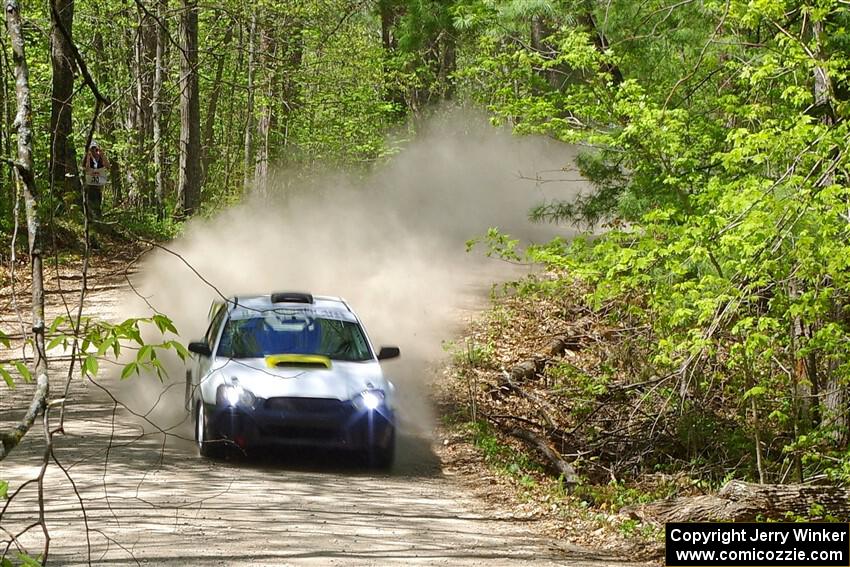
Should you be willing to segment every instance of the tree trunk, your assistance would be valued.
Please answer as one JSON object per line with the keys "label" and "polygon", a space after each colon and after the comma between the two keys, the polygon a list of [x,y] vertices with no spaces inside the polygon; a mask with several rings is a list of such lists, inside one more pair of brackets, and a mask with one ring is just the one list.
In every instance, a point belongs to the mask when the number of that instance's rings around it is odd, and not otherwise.
{"label": "tree trunk", "polygon": [[180,61],[181,74],[180,79],[180,108],[181,122],[177,217],[189,217],[196,212],[200,205],[201,178],[200,155],[200,119],[197,65],[198,65],[198,11],[197,0],[183,0],[181,15],[180,35],[182,50]]}
{"label": "tree trunk", "polygon": [[[379,0],[379,12],[381,27],[382,44],[384,53],[383,70],[386,77],[393,72],[392,66],[396,53],[398,42],[395,32],[395,28],[400,16],[398,8],[393,0]],[[405,90],[399,86],[393,83],[385,85],[384,99],[395,107],[397,113],[401,116],[407,106]]]}
{"label": "tree trunk", "polygon": [[159,23],[157,29],[154,81],[153,86],[152,121],[154,152],[155,185],[154,194],[154,203],[157,219],[162,220],[164,216],[166,173],[165,154],[162,137],[163,129],[162,103],[163,87],[167,73],[165,58],[168,31],[165,27],[166,23],[165,16],[167,9],[167,0],[157,0],[156,13]]}
{"label": "tree trunk", "polygon": [[442,56],[440,62],[440,67],[438,75],[441,87],[442,97],[445,100],[450,100],[454,98],[455,90],[455,84],[453,74],[456,70],[457,64],[457,53],[456,38],[451,30],[445,30],[442,40]]}
{"label": "tree trunk", "polygon": [[[608,41],[604,34],[599,30],[592,12],[587,12],[576,15],[576,20],[583,26],[591,36],[593,42],[596,49],[599,53],[604,54],[608,51],[609,46]],[[613,83],[617,85],[623,82],[623,76],[619,67],[614,64],[606,62],[602,68],[611,75]]]}
{"label": "tree trunk", "polygon": [[153,132],[152,107],[154,97],[153,88],[154,79],[149,71],[155,63],[156,38],[159,33],[153,27],[155,23],[149,15],[139,8],[138,13],[138,23],[135,46],[135,58],[136,62],[135,77],[135,95],[136,119],[135,138],[138,172],[132,200],[139,204],[152,201],[152,191],[148,142],[152,137]]}
{"label": "tree trunk", "polygon": [[205,121],[202,151],[202,178],[206,179],[209,168],[212,162],[213,148],[215,141],[215,124],[218,104],[221,91],[221,84],[226,57],[226,48],[229,46],[233,36],[233,26],[227,26],[217,60],[214,82],[211,91]]}
{"label": "tree trunk", "polygon": [[[542,15],[536,15],[532,18],[531,25],[531,48],[545,59],[551,59],[558,54],[549,42],[547,43],[546,38],[552,34],[552,28]],[[563,81],[559,76],[559,69],[552,68],[538,70],[537,74],[544,79],[551,89],[555,90],[559,90]]]}
{"label": "tree trunk", "polygon": [[769,520],[785,520],[788,514],[800,516],[810,516],[813,509],[823,509],[823,514],[835,517],[842,521],[850,520],[850,490],[834,486],[800,485],[751,484],[739,481],[731,481],[716,494],[691,497],[682,497],[667,501],[652,503],[622,512],[646,521],[659,522],[740,521],[754,521],[759,517]]}
{"label": "tree trunk", "polygon": [[[227,102],[226,124],[224,129],[225,133],[223,142],[224,148],[224,179],[223,186],[229,193],[232,173],[241,161],[241,157],[237,157],[239,146],[232,143],[237,137],[234,132],[234,122],[235,106],[234,102],[236,90],[236,81],[231,79],[228,96],[226,98]],[[244,45],[244,34],[241,25],[239,28],[239,37],[235,68],[238,69],[243,69]]]}
{"label": "tree trunk", "polygon": [[139,170],[145,168],[144,161],[139,159],[143,153],[145,124],[142,110],[143,98],[142,76],[145,72],[143,49],[143,15],[141,9],[137,8],[137,21],[136,32],[133,37],[133,67],[132,76],[134,80],[134,87],[129,120],[131,124],[129,129],[132,133],[135,149],[133,153],[135,157],[133,161],[128,160],[128,196],[131,206],[137,206],[141,203],[142,189],[144,182],[144,172]]}
{"label": "tree trunk", "polygon": [[[138,73],[138,67],[136,54],[136,39],[132,29],[128,26],[122,35],[123,43],[120,53],[132,53],[133,55],[118,60],[126,62],[127,77],[135,77]],[[127,159],[126,167],[124,167],[122,184],[126,189],[126,195],[121,196],[130,202],[135,198],[137,181],[131,157],[134,152],[128,151],[126,155]],[[123,129],[129,132],[135,132],[139,128],[138,111],[135,93],[133,96],[127,97]]]}
{"label": "tree trunk", "polygon": [[539,53],[543,53],[543,43],[544,35],[542,16],[536,15],[531,18],[531,24],[530,45],[533,50]]}
{"label": "tree trunk", "polygon": [[78,199],[82,197],[82,186],[80,181],[75,150],[72,137],[72,102],[74,91],[74,78],[75,64],[70,44],[58,26],[63,27],[71,38],[74,12],[74,0],[51,0],[54,4],[51,14],[52,27],[50,37],[52,79],[50,133],[51,131],[49,169],[51,186],[59,191],[60,199],[72,196]]}
{"label": "tree trunk", "polygon": [[34,172],[33,157],[32,108],[30,98],[29,79],[20,11],[17,0],[5,0],[5,7],[7,31],[11,42],[13,56],[17,110],[15,122],[17,129],[17,159],[15,166],[18,181],[22,186],[25,205],[32,283],[32,325],[34,352],[33,371],[36,381],[36,388],[25,415],[11,431],[0,434],[0,461],[10,453],[32,426],[39,413],[45,410],[49,393],[49,382],[45,343],[43,268],[40,221],[38,215],[39,199]]}
{"label": "tree trunk", "polygon": [[[11,106],[10,102],[8,76],[13,70],[9,64],[5,41],[0,40],[0,57],[2,61],[0,68],[0,74],[2,81],[0,96],[2,96],[2,105],[0,109],[2,113],[0,117],[3,127],[0,133],[0,155],[7,156],[11,154],[12,148],[11,133],[12,127]],[[10,221],[16,198],[14,179],[14,168],[10,165],[7,170],[5,163],[0,166],[0,182],[4,188],[3,195],[4,202],[6,206],[2,212],[9,215]]]}
{"label": "tree trunk", "polygon": [[[821,421],[838,448],[844,449],[848,443],[848,426],[850,426],[850,392],[839,368],[839,362],[831,360],[819,388],[822,399],[820,410]],[[834,97],[832,80],[825,62],[829,59],[829,54],[825,52],[823,43],[824,21],[812,21],[812,35],[815,40],[817,63],[814,67],[814,82],[813,89],[815,110],[821,115],[821,122],[828,127],[835,125],[835,112],[833,106]],[[846,326],[847,322],[847,309],[840,294],[836,296],[833,310],[836,315],[836,319]],[[826,172],[819,180],[819,187],[830,187],[835,181],[835,174]]]}
{"label": "tree trunk", "polygon": [[253,165],[253,130],[254,94],[255,50],[257,19],[256,11],[253,10],[250,24],[248,46],[247,91],[246,119],[245,124],[244,134],[243,187],[243,193],[248,194],[252,183]]}
{"label": "tree trunk", "polygon": [[386,52],[391,52],[395,50],[397,46],[397,39],[394,33],[394,29],[399,16],[393,0],[379,0],[379,11],[380,15],[382,43],[383,47]]}
{"label": "tree trunk", "polygon": [[302,64],[304,51],[302,32],[304,24],[302,20],[296,19],[287,28],[290,32],[286,43],[288,67],[281,81],[280,98],[283,102],[280,108],[283,136],[282,145],[285,151],[288,149],[290,124],[294,111],[298,106],[300,95],[300,86],[296,75]]}
{"label": "tree trunk", "polygon": [[[100,122],[108,148],[114,148],[115,137],[114,131],[122,129],[118,107],[115,103],[104,108]],[[102,33],[98,31],[94,33],[93,42],[94,51],[105,56],[97,58],[93,61],[94,72],[99,84],[104,84],[108,82],[109,70],[108,63],[110,59],[104,43]],[[118,206],[123,200],[123,181],[120,157],[114,154],[110,156],[110,181],[113,198],[112,202],[113,206]]]}
{"label": "tree trunk", "polygon": [[[792,318],[791,325],[792,366],[793,370],[792,383],[792,420],[793,436],[797,438],[807,433],[811,425],[811,370],[808,357],[801,353],[808,339],[807,326],[798,314]],[[801,457],[798,451],[791,455],[797,482],[804,482],[804,475]],[[800,283],[797,277],[791,277],[789,284],[789,297],[792,302],[798,299],[800,295]]]}
{"label": "tree trunk", "polygon": [[834,122],[834,112],[832,108],[833,94],[833,87],[831,78],[827,66],[822,62],[828,60],[828,54],[824,53],[823,43],[824,23],[822,20],[812,21],[812,35],[815,41],[816,49],[817,63],[814,67],[814,103],[815,107],[820,109],[824,117],[822,121],[827,125],[832,125]]}
{"label": "tree trunk", "polygon": [[254,178],[254,192],[264,198],[268,196],[269,169],[270,135],[274,120],[274,90],[275,78],[274,63],[276,56],[277,43],[272,36],[272,32],[269,26],[263,25],[259,31],[260,35],[260,51],[263,55],[262,60],[266,83],[264,90],[260,115],[257,125],[257,136],[258,142]]}

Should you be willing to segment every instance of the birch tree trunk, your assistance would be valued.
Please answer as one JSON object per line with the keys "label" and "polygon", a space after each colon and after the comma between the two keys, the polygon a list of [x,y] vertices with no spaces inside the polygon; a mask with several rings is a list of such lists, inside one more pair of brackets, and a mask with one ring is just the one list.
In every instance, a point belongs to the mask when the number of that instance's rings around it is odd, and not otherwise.
{"label": "birch tree trunk", "polygon": [[138,22],[135,45],[136,68],[135,73],[135,94],[136,122],[135,135],[136,151],[139,158],[137,165],[136,187],[133,192],[133,200],[138,204],[154,200],[150,173],[151,161],[149,155],[150,148],[148,144],[153,136],[153,117],[152,107],[154,96],[154,78],[150,70],[155,63],[155,57],[157,37],[161,31],[154,28],[155,22],[146,12],[138,8]]}
{"label": "birch tree trunk", "polygon": [[49,381],[45,345],[43,266],[41,244],[41,229],[38,215],[39,199],[33,167],[33,156],[32,109],[30,97],[29,75],[25,53],[25,48],[20,11],[17,0],[5,0],[5,8],[7,32],[11,42],[14,70],[17,111],[15,122],[17,129],[17,159],[15,163],[16,177],[22,188],[24,197],[32,282],[32,326],[34,350],[33,371],[36,382],[36,389],[24,416],[11,431],[0,433],[0,461],[17,446],[32,426],[39,413],[45,410],[49,393]]}
{"label": "birch tree trunk", "polygon": [[[2,102],[0,109],[3,127],[0,133],[0,150],[4,156],[10,155],[12,146],[11,137],[12,123],[8,76],[12,71],[9,67],[6,45],[5,41],[0,40],[0,75],[2,79],[0,86],[0,95]],[[0,182],[4,188],[4,201],[7,206],[2,212],[10,215],[15,203],[16,195],[14,183],[14,166],[5,167],[3,163],[0,167]]]}
{"label": "birch tree trunk", "polygon": [[162,138],[163,126],[162,106],[163,88],[167,73],[165,57],[168,31],[165,27],[166,23],[167,0],[157,0],[156,15],[159,22],[157,29],[154,81],[153,85],[152,122],[154,150],[155,183],[154,196],[154,204],[158,220],[164,219],[164,207],[166,188],[166,172],[165,155]]}
{"label": "birch tree trunk", "polygon": [[200,150],[200,120],[198,82],[198,9],[197,0],[183,0],[181,15],[180,34],[182,50],[180,58],[180,112],[181,120],[180,143],[177,217],[193,216],[200,204],[201,177]]}

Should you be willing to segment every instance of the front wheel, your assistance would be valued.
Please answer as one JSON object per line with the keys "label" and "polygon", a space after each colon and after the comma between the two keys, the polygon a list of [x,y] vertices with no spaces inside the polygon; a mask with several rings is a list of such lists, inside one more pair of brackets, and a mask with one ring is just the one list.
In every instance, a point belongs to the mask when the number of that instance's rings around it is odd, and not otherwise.
{"label": "front wheel", "polygon": [[217,459],[224,457],[224,449],[225,443],[221,441],[209,440],[207,431],[204,406],[203,402],[199,402],[195,413],[196,417],[195,432],[195,438],[200,455],[204,457]]}

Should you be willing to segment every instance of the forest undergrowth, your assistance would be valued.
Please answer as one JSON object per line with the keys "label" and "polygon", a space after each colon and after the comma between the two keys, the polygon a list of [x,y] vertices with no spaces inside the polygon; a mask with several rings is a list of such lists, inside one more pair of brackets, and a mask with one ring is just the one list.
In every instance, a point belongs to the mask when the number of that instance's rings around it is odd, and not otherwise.
{"label": "forest undergrowth", "polygon": [[[704,365],[700,372],[702,395],[682,394],[680,372],[657,362],[658,338],[643,316],[645,303],[637,293],[600,304],[593,301],[594,287],[570,271],[550,269],[536,275],[493,287],[490,306],[461,337],[444,345],[452,358],[437,397],[447,429],[444,454],[449,466],[485,469],[493,490],[486,491],[513,502],[524,513],[543,519],[549,532],[577,543],[606,540],[608,546],[653,559],[662,551],[663,524],[632,512],[649,503],[714,493],[731,479],[758,480],[755,443],[769,439],[766,453],[778,468],[793,461],[793,453],[782,448],[783,432],[777,428],[755,433],[746,398],[723,387],[729,380],[721,363]],[[783,518],[793,520],[826,519],[815,509],[805,516]],[[728,353],[716,352],[716,361],[727,360]]]}

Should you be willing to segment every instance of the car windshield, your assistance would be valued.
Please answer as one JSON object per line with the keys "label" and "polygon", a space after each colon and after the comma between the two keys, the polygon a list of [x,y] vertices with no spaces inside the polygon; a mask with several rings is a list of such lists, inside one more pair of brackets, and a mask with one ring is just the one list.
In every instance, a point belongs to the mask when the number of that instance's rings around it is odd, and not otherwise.
{"label": "car windshield", "polygon": [[353,322],[312,316],[302,312],[281,312],[274,311],[259,314],[247,318],[231,319],[226,324],[218,347],[217,356],[232,358],[253,358],[277,354],[302,354],[323,355],[335,360],[358,362],[371,359],[371,353],[359,324]]}

